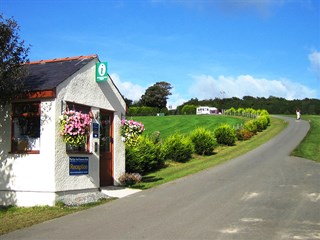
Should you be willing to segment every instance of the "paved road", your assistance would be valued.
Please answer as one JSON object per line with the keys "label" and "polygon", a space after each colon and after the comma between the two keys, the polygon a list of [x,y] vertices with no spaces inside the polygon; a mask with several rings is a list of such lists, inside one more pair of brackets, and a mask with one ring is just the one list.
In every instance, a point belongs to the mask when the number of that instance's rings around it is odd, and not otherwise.
{"label": "paved road", "polygon": [[295,148],[309,129],[309,122],[287,119],[290,123],[287,129],[271,141],[251,152],[219,166],[185,178],[148,190],[78,213],[64,217],[5,235],[0,237],[0,239],[42,239],[46,240],[55,239],[159,239],[211,239],[215,240],[244,239],[248,240],[257,239],[269,240],[274,239],[320,239],[320,164],[307,160],[289,156],[290,151]]}

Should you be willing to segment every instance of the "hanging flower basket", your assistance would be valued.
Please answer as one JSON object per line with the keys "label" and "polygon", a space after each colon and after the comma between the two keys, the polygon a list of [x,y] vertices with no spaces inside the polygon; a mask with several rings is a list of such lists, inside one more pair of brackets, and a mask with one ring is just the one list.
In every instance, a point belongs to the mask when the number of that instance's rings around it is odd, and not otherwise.
{"label": "hanging flower basket", "polygon": [[90,131],[91,119],[89,114],[86,114],[79,112],[71,110],[67,110],[59,117],[60,131],[60,133],[64,141],[68,144],[75,147],[79,147],[87,142],[87,137]]}
{"label": "hanging flower basket", "polygon": [[138,138],[143,132],[145,129],[144,130],[144,125],[140,122],[135,122],[137,121],[123,119],[121,122],[121,132],[122,140],[127,143],[126,144],[130,145],[134,145],[136,142]]}

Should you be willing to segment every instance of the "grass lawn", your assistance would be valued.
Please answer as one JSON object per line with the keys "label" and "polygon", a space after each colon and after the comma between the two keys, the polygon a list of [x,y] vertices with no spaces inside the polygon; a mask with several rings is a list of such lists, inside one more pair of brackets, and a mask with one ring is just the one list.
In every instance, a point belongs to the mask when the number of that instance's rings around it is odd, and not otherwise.
{"label": "grass lawn", "polygon": [[133,117],[133,120],[141,122],[145,125],[145,130],[144,135],[150,135],[156,131],[160,131],[160,135],[162,139],[164,139],[176,132],[183,134],[186,134],[198,127],[203,127],[212,131],[214,129],[218,126],[223,123],[227,123],[233,126],[241,125],[245,120],[239,117],[233,117],[221,115],[181,115],[173,115],[171,116],[147,116]]}
{"label": "grass lawn", "polygon": [[302,118],[304,120],[308,120],[310,123],[310,130],[307,135],[301,143],[292,153],[292,155],[309,159],[319,162],[320,162],[320,116],[318,115],[303,115]]}

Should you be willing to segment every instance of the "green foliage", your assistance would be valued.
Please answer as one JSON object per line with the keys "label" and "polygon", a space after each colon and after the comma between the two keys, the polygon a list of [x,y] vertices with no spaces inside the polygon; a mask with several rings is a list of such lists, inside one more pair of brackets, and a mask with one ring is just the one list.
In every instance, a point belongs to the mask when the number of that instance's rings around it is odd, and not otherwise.
{"label": "green foliage", "polygon": [[168,96],[172,94],[170,91],[172,88],[171,84],[166,82],[157,82],[146,90],[144,95],[142,95],[140,101],[140,105],[144,106],[153,107],[160,109],[166,108]]}
{"label": "green foliage", "polygon": [[196,110],[197,106],[193,105],[184,105],[181,110],[181,114],[186,115],[194,115],[196,114]]}
{"label": "green foliage", "polygon": [[217,144],[217,142],[212,132],[204,128],[198,128],[191,132],[190,137],[190,138],[194,145],[195,153],[199,154],[200,155],[210,155],[214,152],[213,151]]}
{"label": "green foliage", "polygon": [[238,140],[247,140],[254,136],[254,133],[253,133],[246,129],[237,129],[236,131],[236,135]]}
{"label": "green foliage", "polygon": [[161,143],[161,135],[159,131],[155,131],[150,137],[150,138],[154,144]]}
{"label": "green foliage", "polygon": [[237,115],[236,108],[240,108],[247,109],[245,108],[264,109],[271,114],[294,114],[297,108],[301,110],[303,115],[311,114],[316,115],[320,115],[320,99],[313,98],[297,99],[291,100],[287,100],[283,98],[271,96],[267,98],[263,97],[250,97],[246,96],[241,99],[236,97],[226,98],[220,98],[200,100],[196,99],[192,99],[177,107],[179,111],[176,113],[181,114],[181,108],[185,105],[193,104],[199,106],[214,106],[220,109],[230,110],[229,109],[235,110],[234,112],[228,111],[228,114],[233,115]]}
{"label": "green foliage", "polygon": [[233,107],[230,108],[225,111],[226,116],[227,115],[236,115],[237,110]]}
{"label": "green foliage", "polygon": [[257,125],[255,120],[253,119],[254,120],[247,121],[244,125],[244,129],[245,129],[255,134],[256,134],[258,130]]}
{"label": "green foliage", "polygon": [[259,117],[264,117],[267,121],[267,127],[270,123],[270,116],[268,112],[266,111],[268,110],[261,110],[259,113],[258,111]]}
{"label": "green foliage", "polygon": [[128,111],[127,115],[130,116],[154,116],[159,112],[158,108],[154,107],[148,107],[146,106],[138,107],[133,106],[129,108]]}
{"label": "green foliage", "polygon": [[235,144],[236,139],[236,135],[234,127],[233,129],[229,124],[222,124],[217,128],[215,129],[214,134],[216,139],[219,144],[231,146]]}
{"label": "green foliage", "polygon": [[161,144],[156,144],[149,138],[144,136],[140,136],[138,141],[136,145],[130,146],[126,145],[126,171],[129,172],[144,173],[152,171],[157,169],[163,166],[164,162],[163,154],[161,154]]}
{"label": "green foliage", "polygon": [[[259,123],[260,126],[261,124],[261,131],[266,129],[269,124],[269,119],[268,121],[269,116],[263,115],[259,116],[256,118],[256,122],[257,120]],[[259,132],[259,129],[258,130]]]}
{"label": "green foliage", "polygon": [[252,120],[256,126],[257,127],[257,131],[260,132],[262,132],[264,130],[263,123],[263,122],[256,118],[257,119]]}
{"label": "green foliage", "polygon": [[194,150],[193,145],[190,139],[190,138],[187,137],[183,135],[176,133],[167,138],[164,143],[162,149],[164,155],[166,159],[169,159],[178,162],[185,162],[192,158],[192,154]]}
{"label": "green foliage", "polygon": [[7,19],[2,18],[4,17],[0,13],[0,105],[4,105],[12,100],[19,93],[23,90],[23,84],[22,79],[27,73],[25,66],[21,64],[29,61],[28,58],[29,47],[24,47],[24,41],[19,39],[19,27],[17,23],[13,18]]}

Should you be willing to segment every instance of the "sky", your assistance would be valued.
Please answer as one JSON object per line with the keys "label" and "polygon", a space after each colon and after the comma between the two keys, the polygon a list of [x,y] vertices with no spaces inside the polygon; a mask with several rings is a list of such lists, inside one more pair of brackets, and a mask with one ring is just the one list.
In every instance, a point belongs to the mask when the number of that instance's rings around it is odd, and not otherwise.
{"label": "sky", "polygon": [[99,56],[100,61],[108,62],[108,72],[124,97],[136,101],[144,94],[146,89],[157,82],[165,81],[171,84],[172,88],[168,101],[168,106],[173,108],[193,98],[204,99],[224,98],[249,96],[264,97],[274,96],[289,99],[320,98],[320,1],[316,0],[0,0],[0,12],[6,18],[13,17],[18,23],[20,27],[19,35],[26,45],[30,45],[29,59],[32,61],[95,54]]}

